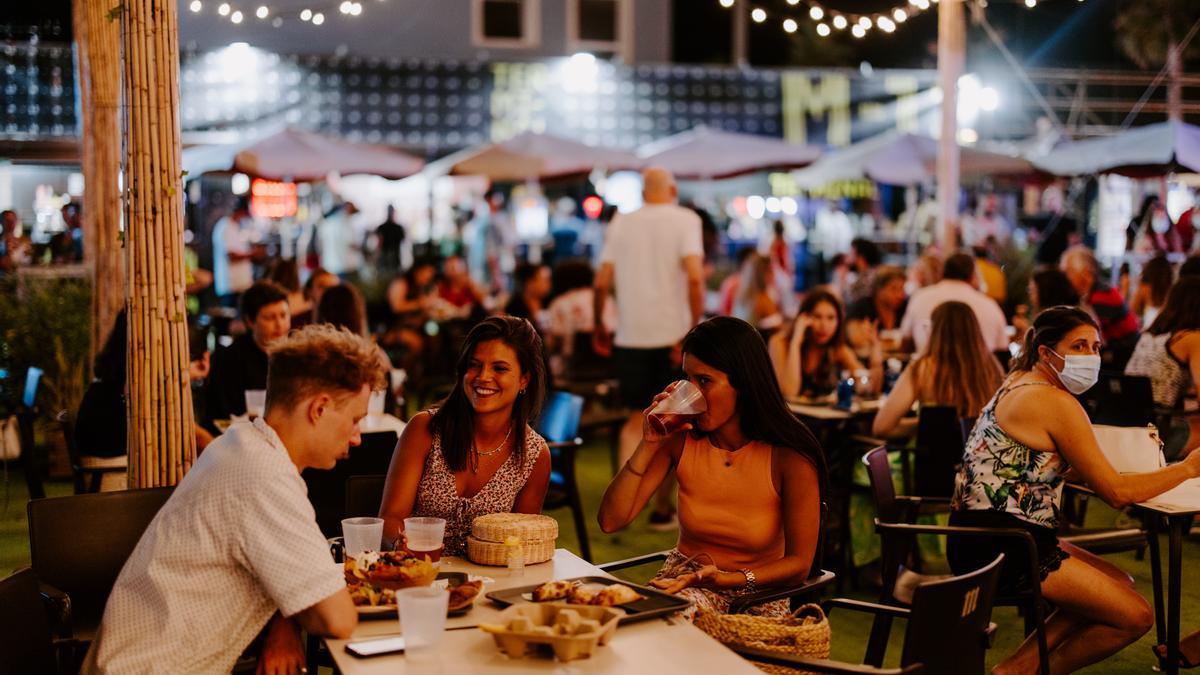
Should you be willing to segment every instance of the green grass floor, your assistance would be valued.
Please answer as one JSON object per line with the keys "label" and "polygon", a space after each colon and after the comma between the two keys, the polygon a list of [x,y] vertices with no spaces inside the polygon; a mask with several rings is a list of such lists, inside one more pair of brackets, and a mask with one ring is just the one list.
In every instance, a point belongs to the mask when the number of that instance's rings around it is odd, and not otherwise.
{"label": "green grass floor", "polygon": [[[19,472],[9,470],[5,484],[0,487],[0,573],[28,565],[29,559],[25,507],[27,495],[23,477]],[[645,512],[632,526],[614,535],[601,534],[593,516],[587,523],[594,558],[598,561],[610,561],[669,548],[675,543],[676,533],[653,532],[647,528]],[[588,444],[581,449],[578,464],[585,512],[595,514],[611,473],[607,442]],[[833,633],[833,658],[860,663],[870,625],[869,618],[854,612],[835,612],[831,618]],[[1200,628],[1200,548],[1200,541],[1194,536],[1184,543],[1182,625],[1184,634]],[[1154,663],[1149,649],[1155,640],[1153,628],[1143,639],[1106,661],[1083,671],[1090,673],[1150,673]],[[1021,639],[1022,621],[1013,608],[996,608],[992,617],[1000,628],[988,662],[993,663],[1016,648]],[[1112,555],[1107,558],[1136,577],[1139,592],[1148,599],[1152,596],[1149,560],[1139,561],[1131,553]],[[550,512],[560,523],[560,546],[578,552],[578,541],[569,511],[563,509]],[[1112,520],[1116,514],[1094,500],[1089,511],[1089,524],[1101,525]],[[896,622],[886,664],[893,665],[898,662],[904,622]],[[45,487],[51,496],[71,494],[70,483],[51,482]],[[649,578],[656,569],[648,567],[629,571],[630,581],[641,582]],[[847,597],[874,600],[874,590],[845,591]],[[1165,556],[1166,537],[1162,542]]]}

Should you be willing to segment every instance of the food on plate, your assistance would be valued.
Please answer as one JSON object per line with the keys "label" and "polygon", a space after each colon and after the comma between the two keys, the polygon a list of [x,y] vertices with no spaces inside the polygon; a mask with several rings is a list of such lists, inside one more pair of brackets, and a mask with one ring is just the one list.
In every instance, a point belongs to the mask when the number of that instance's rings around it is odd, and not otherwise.
{"label": "food on plate", "polygon": [[353,602],[356,606],[369,607],[396,606],[396,600],[394,590],[376,588],[368,583],[349,583],[347,587]]}
{"label": "food on plate", "polygon": [[429,560],[416,558],[403,551],[368,552],[357,558],[347,557],[344,564],[344,572],[348,583],[358,583],[367,582],[378,588],[394,590],[409,587],[430,585],[438,573]]}
{"label": "food on plate", "polygon": [[564,600],[570,604],[610,607],[634,602],[646,597],[629,587],[619,584],[604,586],[597,584],[580,584],[564,580],[555,580],[543,584],[535,588],[532,593],[533,602],[542,602]]}
{"label": "food on plate", "polygon": [[464,608],[470,606],[481,591],[483,583],[478,581],[465,582],[457,586],[447,589],[450,595],[448,603],[448,611],[456,611]]}
{"label": "food on plate", "polygon": [[599,592],[594,600],[590,604],[607,607],[631,603],[642,599],[645,597],[631,588],[620,584],[615,584],[607,587]]}
{"label": "food on plate", "polygon": [[554,580],[542,584],[533,590],[533,601],[538,602],[561,600],[567,598],[575,587],[575,583],[564,580]]}

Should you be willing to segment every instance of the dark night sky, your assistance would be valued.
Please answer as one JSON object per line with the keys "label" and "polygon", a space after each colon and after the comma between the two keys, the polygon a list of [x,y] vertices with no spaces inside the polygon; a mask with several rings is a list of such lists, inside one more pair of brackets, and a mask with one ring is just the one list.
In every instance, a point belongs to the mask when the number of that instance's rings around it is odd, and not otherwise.
{"label": "dark night sky", "polygon": [[[932,9],[902,24],[890,35],[874,30],[862,40],[851,37],[848,30],[823,39],[817,36],[804,4],[792,8],[783,0],[760,0],[752,5],[766,9],[770,18],[763,24],[750,23],[750,62],[755,65],[858,66],[864,59],[876,67],[936,67],[937,15]],[[1112,25],[1115,14],[1125,0],[1043,0],[1031,10],[1018,0],[991,0],[987,13],[988,19],[1004,38],[1010,50],[1030,67],[1084,67],[1110,69],[1135,68],[1116,48]],[[676,59],[682,62],[729,63],[731,11],[720,7],[717,0],[674,0],[674,34]],[[1000,56],[980,28],[968,26],[968,57],[972,65],[999,61]],[[856,13],[885,12],[901,4],[904,0],[822,0],[827,8]],[[780,24],[785,16],[795,17],[802,28],[793,37],[785,33]]]}

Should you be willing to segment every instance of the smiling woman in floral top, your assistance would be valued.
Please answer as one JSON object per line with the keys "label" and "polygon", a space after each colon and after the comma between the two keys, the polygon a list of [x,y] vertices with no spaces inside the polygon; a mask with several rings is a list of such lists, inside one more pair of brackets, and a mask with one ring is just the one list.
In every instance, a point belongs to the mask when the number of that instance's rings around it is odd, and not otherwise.
{"label": "smiling woman in floral top", "polygon": [[[1194,455],[1185,462],[1151,473],[1120,476],[1104,458],[1086,414],[1072,394],[1081,394],[1097,382],[1100,363],[1100,335],[1095,319],[1077,307],[1058,306],[1042,311],[1026,335],[1022,354],[1014,361],[1012,374],[983,411],[968,440],[952,508],[951,525],[999,528],[1019,528],[1030,532],[1036,542],[1042,595],[1058,608],[1045,622],[1052,673],[1067,673],[1099,661],[1139,639],[1154,623],[1151,608],[1133,588],[1133,579],[1108,562],[1057,539],[1064,476],[1071,470],[1073,479],[1087,484],[1108,504],[1117,508],[1152,498],[1200,474],[1200,460]],[[1002,584],[1009,590],[1027,583],[1028,556],[1016,539],[950,537],[947,556],[956,575],[978,568],[1005,553]],[[1033,634],[1018,651],[996,666],[993,673],[1028,673],[1037,671],[1038,647]]]}

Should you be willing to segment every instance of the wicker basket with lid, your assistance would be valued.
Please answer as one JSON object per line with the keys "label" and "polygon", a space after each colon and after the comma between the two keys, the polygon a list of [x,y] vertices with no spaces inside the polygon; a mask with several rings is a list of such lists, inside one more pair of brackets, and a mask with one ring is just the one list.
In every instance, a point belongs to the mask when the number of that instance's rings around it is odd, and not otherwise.
{"label": "wicker basket with lid", "polygon": [[537,564],[553,558],[558,531],[558,524],[554,519],[543,515],[508,513],[495,513],[478,517],[472,523],[472,533],[467,540],[467,551],[469,559],[477,564],[503,566],[508,563],[505,541],[510,537],[517,537],[521,541],[526,564]]}

